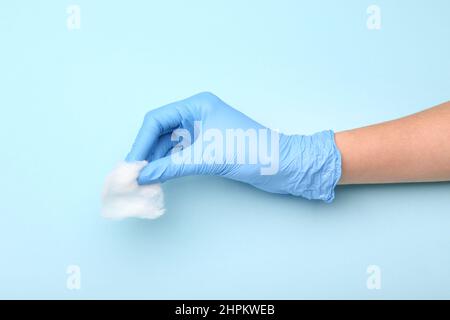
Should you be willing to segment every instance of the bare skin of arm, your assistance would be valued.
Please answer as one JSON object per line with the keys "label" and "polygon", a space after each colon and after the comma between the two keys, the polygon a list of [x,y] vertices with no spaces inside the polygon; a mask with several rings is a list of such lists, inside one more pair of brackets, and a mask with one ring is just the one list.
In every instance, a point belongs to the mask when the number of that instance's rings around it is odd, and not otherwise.
{"label": "bare skin of arm", "polygon": [[361,128],[336,133],[335,139],[342,156],[342,174],[339,184],[359,184],[415,182],[450,181],[450,101],[432,108],[403,118]]}

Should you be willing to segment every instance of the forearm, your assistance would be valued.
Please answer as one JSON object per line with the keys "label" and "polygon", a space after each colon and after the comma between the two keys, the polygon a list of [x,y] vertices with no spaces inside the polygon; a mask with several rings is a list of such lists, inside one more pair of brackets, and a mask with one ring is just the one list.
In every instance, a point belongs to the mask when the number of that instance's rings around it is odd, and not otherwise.
{"label": "forearm", "polygon": [[433,108],[399,119],[366,127],[336,133],[335,139],[342,156],[342,174],[339,184],[384,183],[408,182],[443,181],[450,180],[450,101]]}

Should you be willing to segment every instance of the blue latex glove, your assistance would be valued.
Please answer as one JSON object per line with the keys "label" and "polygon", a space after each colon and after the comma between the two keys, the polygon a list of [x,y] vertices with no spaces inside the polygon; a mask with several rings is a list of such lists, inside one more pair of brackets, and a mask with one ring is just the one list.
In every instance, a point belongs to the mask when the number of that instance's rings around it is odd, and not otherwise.
{"label": "blue latex glove", "polygon": [[[133,161],[148,160],[149,164],[141,171],[138,180],[139,185],[166,181],[173,178],[191,175],[216,175],[248,183],[258,188],[269,192],[299,196],[331,202],[334,198],[334,189],[341,176],[341,157],[334,140],[334,132],[325,131],[310,135],[285,135],[270,130],[225,103],[211,93],[201,93],[192,97],[158,108],[147,113],[140,131],[126,160]],[[267,139],[258,138],[266,141],[270,151],[279,151],[275,172],[263,173],[262,168],[267,167],[267,163],[255,163],[247,160],[251,155],[245,154],[246,163],[236,161],[237,157],[245,155],[225,150],[222,155],[214,153],[216,157],[213,161],[204,161],[200,163],[192,161],[192,157],[179,157],[175,162],[172,155],[191,154],[195,150],[204,152],[207,144],[203,138],[192,139],[197,127],[201,127],[201,132],[206,132],[210,129],[224,137],[230,129],[254,130],[254,132],[267,131]],[[180,145],[179,129],[191,133],[191,145]],[[217,157],[228,159],[228,161],[217,161]],[[254,152],[246,147],[244,153]],[[279,139],[272,141],[273,136]]]}

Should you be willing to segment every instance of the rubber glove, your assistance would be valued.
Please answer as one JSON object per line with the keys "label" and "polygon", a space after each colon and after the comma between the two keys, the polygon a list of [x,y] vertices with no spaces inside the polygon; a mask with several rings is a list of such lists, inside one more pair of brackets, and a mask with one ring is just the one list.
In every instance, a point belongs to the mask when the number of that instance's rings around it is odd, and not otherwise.
{"label": "rubber glove", "polygon": [[[334,140],[334,133],[329,130],[310,135],[285,135],[269,129],[256,122],[237,110],[231,107],[211,93],[205,92],[151,111],[146,114],[144,121],[130,152],[125,161],[149,161],[148,165],[142,169],[138,177],[138,183],[142,185],[166,181],[173,178],[191,175],[215,175],[247,183],[268,192],[301,196],[308,199],[315,199],[331,202],[334,198],[334,189],[341,176],[341,156]],[[248,160],[254,151],[247,147],[244,151],[231,148],[222,152],[214,152],[213,161],[207,161],[210,157],[203,155],[202,161],[193,161],[192,153],[199,158],[196,152],[206,152],[208,140],[195,135],[196,128],[198,132],[212,132],[226,138],[226,133],[235,130],[259,132],[267,131],[267,135],[257,139],[267,142],[267,150],[277,154],[272,158],[279,162],[273,166],[275,170],[268,168],[267,163],[260,161],[256,163]],[[179,131],[191,133],[190,145],[180,145],[180,140],[190,141],[180,134]]]}

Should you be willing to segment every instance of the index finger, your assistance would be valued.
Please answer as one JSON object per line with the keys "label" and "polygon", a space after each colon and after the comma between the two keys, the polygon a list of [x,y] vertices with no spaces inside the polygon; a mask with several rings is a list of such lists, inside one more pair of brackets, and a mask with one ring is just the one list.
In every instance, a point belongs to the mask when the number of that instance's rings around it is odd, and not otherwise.
{"label": "index finger", "polygon": [[126,161],[130,162],[133,161],[141,161],[147,159],[153,147],[154,147],[160,136],[177,128],[182,122],[182,116],[179,110],[180,104],[183,102],[179,101],[150,111],[145,115],[143,123],[132,146],[131,150],[126,157]]}

